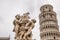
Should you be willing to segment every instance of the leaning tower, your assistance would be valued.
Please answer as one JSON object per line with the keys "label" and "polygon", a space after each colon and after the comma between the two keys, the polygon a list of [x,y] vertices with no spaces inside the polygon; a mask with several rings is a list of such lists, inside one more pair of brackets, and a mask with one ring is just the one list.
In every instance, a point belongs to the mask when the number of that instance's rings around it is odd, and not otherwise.
{"label": "leaning tower", "polygon": [[39,17],[40,29],[40,34],[41,40],[49,40],[54,39],[52,40],[56,39],[59,39],[60,35],[59,32],[59,28],[56,15],[56,12],[53,11],[53,6],[48,4],[41,6],[40,10],[41,14],[40,12]]}

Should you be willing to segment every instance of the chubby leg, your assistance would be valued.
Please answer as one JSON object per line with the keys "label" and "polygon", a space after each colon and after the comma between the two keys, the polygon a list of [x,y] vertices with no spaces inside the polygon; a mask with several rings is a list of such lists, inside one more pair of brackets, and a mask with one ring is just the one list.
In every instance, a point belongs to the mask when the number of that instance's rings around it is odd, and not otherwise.
{"label": "chubby leg", "polygon": [[30,34],[33,32],[28,32],[26,33],[25,34],[23,38],[25,39],[27,36],[32,36]]}
{"label": "chubby leg", "polygon": [[20,35],[20,39],[22,40],[23,38],[24,32],[22,31],[18,34]]}

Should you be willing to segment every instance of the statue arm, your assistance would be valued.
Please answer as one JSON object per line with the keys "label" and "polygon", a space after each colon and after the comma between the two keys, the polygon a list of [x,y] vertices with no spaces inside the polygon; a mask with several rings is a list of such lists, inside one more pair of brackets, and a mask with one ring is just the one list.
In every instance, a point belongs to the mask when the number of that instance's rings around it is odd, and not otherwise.
{"label": "statue arm", "polygon": [[34,22],[33,24],[32,22],[27,32],[29,34],[34,26]]}
{"label": "statue arm", "polygon": [[29,21],[26,25],[25,29],[29,29],[30,23]]}

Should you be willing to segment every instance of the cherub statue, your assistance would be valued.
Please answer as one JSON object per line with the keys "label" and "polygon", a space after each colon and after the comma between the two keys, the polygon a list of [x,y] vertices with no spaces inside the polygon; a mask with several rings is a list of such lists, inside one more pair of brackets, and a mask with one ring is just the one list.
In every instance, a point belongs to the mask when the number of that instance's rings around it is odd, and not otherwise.
{"label": "cherub statue", "polygon": [[36,21],[35,19],[31,19],[30,21],[29,12],[28,12],[26,13],[21,16],[18,14],[15,16],[15,20],[13,22],[14,26],[13,33],[14,31],[16,35],[15,36],[16,39],[18,37],[19,40],[27,40],[32,39],[28,36],[31,35],[32,31],[31,31],[34,27],[34,25]]}
{"label": "cherub statue", "polygon": [[30,17],[29,16],[28,17],[29,13],[26,13],[21,16],[21,20],[19,20],[21,25],[19,32],[20,38],[21,39],[22,39],[24,34],[25,34],[25,27],[26,23],[28,23]]}
{"label": "cherub statue", "polygon": [[15,32],[15,39],[18,35],[18,31],[19,25],[20,15],[18,13],[15,17],[15,20],[13,21],[14,27],[13,32]]}
{"label": "cherub statue", "polygon": [[25,27],[27,28],[24,30],[27,30],[24,35],[23,39],[26,39],[26,37],[29,37],[27,36],[31,34],[31,30],[34,28],[36,21],[37,20],[33,19],[27,23]]}

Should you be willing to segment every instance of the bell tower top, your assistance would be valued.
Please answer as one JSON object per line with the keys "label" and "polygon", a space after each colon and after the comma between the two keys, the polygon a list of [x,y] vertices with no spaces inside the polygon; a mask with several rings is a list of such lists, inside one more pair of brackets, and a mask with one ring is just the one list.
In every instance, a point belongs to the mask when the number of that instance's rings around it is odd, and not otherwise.
{"label": "bell tower top", "polygon": [[53,11],[53,6],[49,4],[48,4],[41,6],[40,11],[42,12],[49,11]]}

